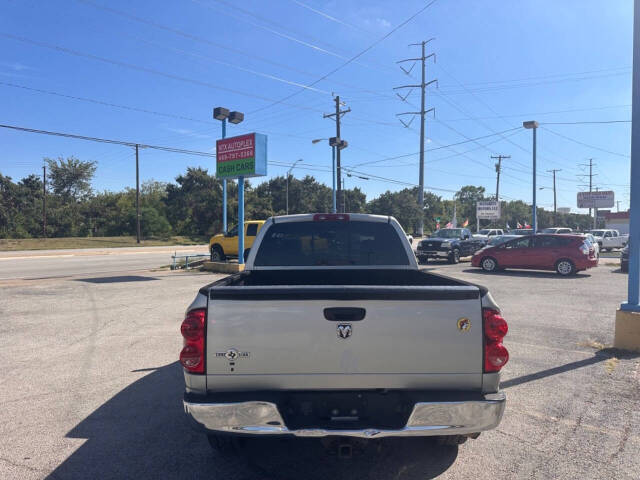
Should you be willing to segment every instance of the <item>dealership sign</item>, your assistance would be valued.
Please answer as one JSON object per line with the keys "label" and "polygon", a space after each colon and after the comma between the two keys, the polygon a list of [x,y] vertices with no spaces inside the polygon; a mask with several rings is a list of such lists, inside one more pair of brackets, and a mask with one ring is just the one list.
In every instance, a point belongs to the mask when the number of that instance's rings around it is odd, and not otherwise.
{"label": "dealership sign", "polygon": [[219,140],[216,143],[216,177],[221,178],[254,177],[267,175],[267,136],[255,133],[238,136]]}
{"label": "dealership sign", "polygon": [[500,219],[501,214],[499,201],[493,200],[487,201],[478,201],[477,204],[476,215],[478,219]]}
{"label": "dealership sign", "polygon": [[590,192],[577,192],[577,204],[578,208],[609,208],[613,207],[615,203],[614,192],[612,191],[594,191]]}

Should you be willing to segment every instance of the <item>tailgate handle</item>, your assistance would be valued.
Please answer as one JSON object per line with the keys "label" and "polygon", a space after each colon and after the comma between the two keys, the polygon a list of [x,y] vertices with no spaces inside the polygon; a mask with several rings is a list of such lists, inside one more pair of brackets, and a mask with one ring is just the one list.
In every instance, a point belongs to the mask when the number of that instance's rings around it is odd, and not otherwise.
{"label": "tailgate handle", "polygon": [[366,312],[365,308],[351,307],[336,307],[332,308],[324,308],[324,314],[325,318],[330,321],[359,321],[365,318]]}

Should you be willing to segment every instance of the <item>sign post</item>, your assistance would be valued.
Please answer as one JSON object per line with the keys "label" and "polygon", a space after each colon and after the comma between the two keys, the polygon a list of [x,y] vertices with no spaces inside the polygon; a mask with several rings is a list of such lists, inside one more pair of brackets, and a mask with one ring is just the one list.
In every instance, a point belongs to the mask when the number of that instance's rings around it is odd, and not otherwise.
{"label": "sign post", "polygon": [[267,174],[267,136],[256,133],[243,135],[219,140],[216,143],[216,177],[224,179],[230,179],[237,178],[238,182],[238,264],[244,264],[244,237],[245,233],[244,222],[244,178],[249,177],[263,176]]}

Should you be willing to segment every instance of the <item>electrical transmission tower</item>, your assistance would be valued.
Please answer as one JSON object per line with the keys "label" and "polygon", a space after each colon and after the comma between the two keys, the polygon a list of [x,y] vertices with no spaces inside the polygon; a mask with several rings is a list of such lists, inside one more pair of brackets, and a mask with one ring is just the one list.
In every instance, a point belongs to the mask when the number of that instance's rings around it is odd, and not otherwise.
{"label": "electrical transmission tower", "polygon": [[498,161],[495,165],[497,175],[496,190],[496,201],[499,201],[499,187],[501,168],[501,163],[503,159],[508,159],[512,158],[509,156],[503,155],[500,155],[496,156],[491,156],[491,159],[497,159]]}
{"label": "electrical transmission tower", "polygon": [[322,118],[334,118],[336,126],[336,135],[335,140],[331,138],[330,142],[333,141],[332,147],[335,147],[336,155],[336,169],[337,201],[337,205],[343,205],[342,209],[344,214],[344,201],[341,201],[343,193],[341,178],[341,150],[347,146],[347,142],[341,139],[340,126],[340,120],[345,114],[351,111],[351,108],[342,111],[340,107],[345,105],[345,102],[340,102],[340,98],[337,94],[334,98],[335,102],[335,112],[330,114],[324,114]]}
{"label": "electrical transmission tower", "polygon": [[405,115],[411,115],[411,119],[407,122],[400,120],[403,125],[408,128],[416,115],[420,115],[420,148],[418,205],[421,213],[419,217],[418,234],[422,237],[424,228],[424,157],[425,127],[425,115],[430,112],[435,112],[434,108],[425,109],[426,99],[426,87],[433,83],[437,83],[437,78],[426,83],[426,60],[432,56],[436,60],[435,53],[426,55],[425,47],[433,38],[426,41],[408,45],[411,46],[421,46],[421,57],[401,60],[396,63],[400,64],[407,62],[414,62],[412,66],[407,70],[401,64],[400,67],[408,76],[416,62],[421,62],[421,80],[420,84],[414,85],[405,85],[393,88],[395,90],[409,88],[409,92],[403,97],[399,94],[397,94],[400,99],[405,102],[408,97],[414,89],[421,88],[421,102],[420,111],[409,112],[405,112],[397,114],[398,117]]}

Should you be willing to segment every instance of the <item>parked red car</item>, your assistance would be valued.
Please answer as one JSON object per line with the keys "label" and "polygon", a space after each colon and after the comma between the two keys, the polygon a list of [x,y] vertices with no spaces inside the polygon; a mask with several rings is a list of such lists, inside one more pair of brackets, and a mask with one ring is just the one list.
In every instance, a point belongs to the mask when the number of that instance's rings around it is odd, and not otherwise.
{"label": "parked red car", "polygon": [[488,272],[509,268],[545,270],[554,270],[561,275],[565,276],[597,266],[598,260],[593,246],[582,235],[560,235],[550,234],[548,235],[534,235],[517,238],[496,246],[483,248],[475,253],[472,258],[472,265]]}

